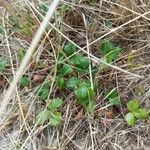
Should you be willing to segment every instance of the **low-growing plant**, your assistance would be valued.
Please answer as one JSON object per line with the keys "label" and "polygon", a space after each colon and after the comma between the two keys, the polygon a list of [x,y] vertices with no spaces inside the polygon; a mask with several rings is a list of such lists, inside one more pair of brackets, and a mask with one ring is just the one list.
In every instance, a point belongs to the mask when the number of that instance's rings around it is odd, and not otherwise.
{"label": "low-growing plant", "polygon": [[110,104],[113,106],[119,106],[120,104],[120,100],[118,91],[115,89],[112,90],[108,89],[104,92],[104,94],[105,98],[109,100]]}
{"label": "low-growing plant", "polygon": [[127,103],[127,107],[129,112],[125,115],[125,119],[128,125],[130,126],[134,126],[136,121],[138,120],[147,119],[149,117],[150,111],[144,108],[141,108],[140,104],[138,100],[131,100]]}
{"label": "low-growing plant", "polygon": [[80,82],[80,84],[76,87],[75,92],[75,96],[77,100],[77,102],[81,105],[85,107],[86,111],[90,113],[93,112],[94,108],[94,98],[95,94],[94,89],[92,89],[90,85],[88,83],[84,82]]}
{"label": "low-growing plant", "polygon": [[[82,74],[83,76],[83,72],[85,74],[89,72],[89,66],[91,63],[89,59],[81,54],[74,54],[74,53],[76,49],[76,45],[75,47],[72,43],[68,43],[64,45],[63,52],[60,52],[58,55],[58,60],[57,73],[56,84],[58,88],[58,89],[62,89],[66,88],[69,90],[74,91],[76,100],[77,100],[78,104],[83,106],[86,110],[88,112],[92,112],[92,111],[94,108],[94,98],[95,94],[94,90],[96,89],[92,89],[91,86],[90,82],[87,81],[89,80],[81,80],[78,78],[78,74]],[[69,56],[69,60],[64,62],[66,64],[59,64],[59,61],[62,61]],[[92,68],[92,72],[93,74],[96,70],[97,69],[96,66],[93,66]],[[71,78],[69,77],[72,76]]]}
{"label": "low-growing plant", "polygon": [[39,112],[36,117],[36,122],[38,125],[42,125],[43,124],[47,121],[49,121],[49,122],[52,126],[56,126],[60,124],[62,120],[62,115],[58,110],[58,108],[62,106],[63,102],[62,99],[58,98],[54,98],[54,100],[53,98],[49,104],[48,104],[47,108]]}
{"label": "low-growing plant", "polygon": [[[100,46],[99,48],[101,55],[102,53],[103,59],[106,63],[111,64],[116,60],[118,59],[119,55],[121,52],[121,48],[116,46],[110,41],[104,41]],[[107,69],[109,67],[105,65],[104,64],[103,69]]]}
{"label": "low-growing plant", "polygon": [[30,81],[29,77],[25,76],[23,76],[20,80],[20,85],[24,87],[28,87],[30,85]]}
{"label": "low-growing plant", "polygon": [[36,93],[38,94],[40,100],[43,101],[47,99],[48,97],[51,84],[49,81],[44,81],[43,84],[39,85],[36,89]]}

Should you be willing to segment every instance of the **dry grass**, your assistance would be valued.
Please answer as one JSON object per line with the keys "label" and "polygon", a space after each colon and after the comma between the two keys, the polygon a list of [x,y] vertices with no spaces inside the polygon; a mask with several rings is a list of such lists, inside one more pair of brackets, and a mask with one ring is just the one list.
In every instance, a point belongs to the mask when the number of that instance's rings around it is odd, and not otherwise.
{"label": "dry grass", "polygon": [[[6,150],[59,150],[135,150],[146,150],[150,149],[150,120],[138,121],[134,127],[127,126],[124,117],[126,110],[126,103],[133,98],[139,99],[143,107],[150,108],[150,80],[149,76],[150,72],[149,68],[150,60],[149,44],[150,18],[150,9],[149,2],[145,0],[121,0],[123,1],[115,0],[114,1],[108,0],[93,0],[93,3],[89,0],[72,1],[61,1],[54,15],[45,31],[41,30],[43,34],[41,38],[38,34],[38,39],[34,46],[38,45],[35,52],[31,55],[32,50],[26,62],[24,59],[24,65],[17,76],[17,80],[13,83],[18,86],[14,87],[9,94],[10,98],[5,101],[6,110],[1,110],[0,114],[4,113],[0,120],[0,148]],[[122,52],[118,60],[113,65],[107,64],[112,68],[106,72],[99,71],[94,79],[92,76],[90,65],[89,68],[89,74],[85,75],[90,81],[92,87],[94,82],[98,83],[96,98],[96,106],[94,112],[91,114],[86,113],[82,107],[77,105],[73,92],[65,91],[59,91],[55,85],[57,61],[56,56],[58,52],[62,50],[63,45],[68,41],[75,44],[78,48],[76,53],[84,53],[94,63],[100,64],[105,63],[100,57],[98,53],[98,45],[105,39],[109,39],[122,48]],[[0,100],[4,99],[7,90],[21,63],[18,57],[20,49],[33,50],[36,48],[31,46],[36,32],[42,23],[42,14],[37,7],[43,3],[49,7],[50,1],[41,1],[33,0],[32,3],[27,0],[23,1],[15,0],[12,2],[4,0],[0,0],[0,25],[4,30],[3,36],[0,36],[0,56],[5,56],[9,62],[7,69],[1,74],[0,83]],[[35,122],[35,116],[41,109],[47,107],[38,98],[36,92],[36,85],[32,82],[36,75],[41,75],[48,79],[51,83],[49,94],[49,98],[60,97],[63,99],[64,103],[60,110],[63,115],[63,122],[57,127],[52,127],[49,123],[39,126]],[[103,93],[106,88],[115,88],[119,91],[121,102],[119,110],[109,108],[109,102],[104,98]],[[31,78],[31,85],[27,88],[22,88],[18,83],[19,77],[23,73]],[[67,12],[62,12],[62,3],[70,7]],[[44,68],[38,68],[34,65],[41,61],[44,65]],[[20,31],[14,28],[18,24],[26,30]],[[16,24],[10,20],[10,16],[17,18]],[[15,94],[12,93],[15,87]],[[113,115],[110,112],[116,111]],[[6,80],[3,84],[2,79]]]}

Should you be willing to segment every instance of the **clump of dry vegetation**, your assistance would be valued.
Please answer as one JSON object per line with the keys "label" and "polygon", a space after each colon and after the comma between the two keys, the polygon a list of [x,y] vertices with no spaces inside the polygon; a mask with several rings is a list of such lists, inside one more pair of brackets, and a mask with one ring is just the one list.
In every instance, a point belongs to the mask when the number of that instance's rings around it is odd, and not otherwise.
{"label": "clump of dry vegetation", "polygon": [[[150,146],[150,122],[149,118],[150,100],[150,77],[149,79],[150,69],[149,35],[150,27],[150,2],[147,0],[121,0],[92,0],[64,1],[62,0],[57,7],[45,30],[44,31],[36,48],[27,64],[23,74],[18,83],[3,113],[0,117],[0,148],[5,150],[59,150],[142,150],[148,150]],[[7,90],[16,74],[16,73],[30,46],[34,37],[46,14],[52,1],[44,0],[23,1],[15,0],[0,0],[0,95],[1,101],[5,100],[5,95],[7,95]]]}

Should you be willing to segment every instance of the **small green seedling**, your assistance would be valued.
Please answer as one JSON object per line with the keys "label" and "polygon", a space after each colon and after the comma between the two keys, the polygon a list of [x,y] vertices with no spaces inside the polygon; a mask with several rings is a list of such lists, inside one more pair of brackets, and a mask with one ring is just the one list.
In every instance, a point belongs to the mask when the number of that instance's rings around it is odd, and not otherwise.
{"label": "small green seedling", "polygon": [[47,121],[49,121],[49,122],[52,126],[56,126],[60,124],[62,120],[62,116],[60,112],[59,113],[57,109],[62,106],[63,103],[62,100],[63,99],[57,98],[54,99],[50,101],[52,102],[49,103],[47,108],[39,112],[36,117],[36,122],[38,125],[42,125],[43,124]]}
{"label": "small green seedling", "polygon": [[76,46],[71,43],[67,43],[64,47],[64,51],[68,57],[69,56],[72,55],[75,51],[76,50]]}
{"label": "small green seedling", "polygon": [[46,5],[42,4],[39,6],[40,12],[43,16],[45,16],[48,10],[48,7]]}
{"label": "small green seedling", "polygon": [[59,89],[63,89],[65,86],[65,77],[70,75],[73,71],[72,67],[70,65],[66,64],[64,64],[61,69],[61,65],[58,69],[57,75],[58,77],[56,79],[56,84],[58,88]]}
{"label": "small green seedling", "polygon": [[110,90],[111,89],[107,89],[104,94],[105,98],[109,100],[110,104],[113,106],[119,106],[120,104],[120,100],[118,92],[116,89]]}
{"label": "small green seedling", "polygon": [[92,89],[90,85],[88,83],[84,82],[80,82],[80,84],[76,87],[75,91],[75,95],[77,99],[77,102],[81,105],[85,107],[86,111],[90,113],[93,112],[94,108],[94,95],[95,97],[94,89]]}
{"label": "small green seedling", "polygon": [[126,115],[125,118],[126,121],[129,126],[134,126],[137,119],[138,120],[147,119],[149,117],[149,113],[150,113],[147,109],[143,108],[140,107],[140,104],[138,100],[132,100],[127,103],[127,107],[129,111]]}
{"label": "small green seedling", "polygon": [[7,65],[7,59],[6,58],[1,56],[0,59],[0,73],[4,73],[2,72],[6,69]]}
{"label": "small green seedling", "polygon": [[59,89],[63,89],[65,86],[65,82],[64,77],[61,76],[56,79],[56,84],[58,88]]}
{"label": "small green seedling", "polygon": [[91,62],[90,61],[87,57],[85,57],[81,54],[77,54],[72,57],[71,58],[71,62],[72,64],[75,68],[77,72],[81,73],[85,73],[89,72],[89,66]]}
{"label": "small green seedling", "polygon": [[73,72],[73,70],[70,65],[66,64],[64,64],[61,70],[61,75],[64,76],[62,77],[67,76]]}
{"label": "small green seedling", "polygon": [[75,76],[74,76],[66,82],[66,87],[69,89],[73,89],[77,88],[78,84],[79,86],[80,80]]}
{"label": "small green seedling", "polygon": [[36,92],[38,95],[40,100],[42,101],[46,100],[49,94],[50,87],[51,85],[49,81],[45,81],[43,84],[37,87]]}
{"label": "small green seedling", "polygon": [[[114,46],[114,44],[112,42],[108,41],[104,41],[100,46],[100,51],[102,55],[104,58],[103,59],[106,63],[111,64],[118,58],[120,53],[121,53],[121,48]],[[104,65],[104,68],[107,69],[107,67],[108,66]]]}
{"label": "small green seedling", "polygon": [[23,76],[20,80],[20,85],[24,87],[28,87],[30,85],[30,81],[29,77],[25,76]]}

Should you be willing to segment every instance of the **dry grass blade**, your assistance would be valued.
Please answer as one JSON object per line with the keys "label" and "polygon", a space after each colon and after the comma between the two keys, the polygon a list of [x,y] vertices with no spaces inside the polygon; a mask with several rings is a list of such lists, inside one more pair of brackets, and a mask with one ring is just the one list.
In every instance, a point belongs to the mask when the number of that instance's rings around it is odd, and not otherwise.
{"label": "dry grass blade", "polygon": [[42,35],[44,31],[47,26],[49,21],[53,14],[56,9],[57,6],[59,2],[59,0],[54,0],[52,4],[50,5],[49,10],[42,23],[36,33],[35,37],[34,37],[30,46],[28,50],[27,51],[26,55],[25,55],[23,60],[13,80],[2,102],[0,107],[1,111],[0,112],[0,116],[1,116],[6,108],[6,107],[9,102],[11,96],[14,91],[15,87],[16,87],[19,80],[22,75],[25,71],[25,69],[32,55],[32,54],[41,38]]}

